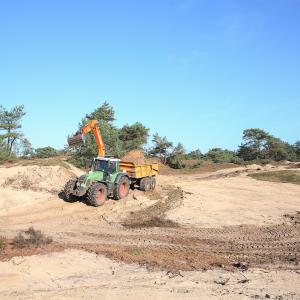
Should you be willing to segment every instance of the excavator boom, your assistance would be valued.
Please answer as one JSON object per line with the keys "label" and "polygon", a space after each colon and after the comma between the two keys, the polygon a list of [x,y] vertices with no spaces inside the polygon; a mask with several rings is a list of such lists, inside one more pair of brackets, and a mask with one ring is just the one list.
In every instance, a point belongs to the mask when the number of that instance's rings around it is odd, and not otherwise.
{"label": "excavator boom", "polygon": [[102,157],[105,156],[105,146],[99,126],[98,121],[96,120],[90,120],[86,125],[79,129],[79,130],[75,135],[68,138],[68,145],[71,147],[75,147],[81,145],[85,142],[86,136],[90,131],[93,131],[98,148],[98,157]]}

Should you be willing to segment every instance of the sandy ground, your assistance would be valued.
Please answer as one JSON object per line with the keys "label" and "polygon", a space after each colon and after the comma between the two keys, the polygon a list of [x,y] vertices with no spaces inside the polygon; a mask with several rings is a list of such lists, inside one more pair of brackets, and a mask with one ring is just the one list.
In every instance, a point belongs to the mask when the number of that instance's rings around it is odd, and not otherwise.
{"label": "sandy ground", "polygon": [[[235,170],[216,172],[213,178],[210,178],[211,174],[202,177],[195,175],[170,178],[170,176],[161,176],[161,182],[170,182],[181,187],[185,191],[191,193],[180,207],[176,208],[168,212],[168,218],[181,223],[190,224],[196,224],[202,227],[209,227],[245,224],[264,225],[277,223],[284,214],[297,211],[300,207],[300,186],[292,184],[261,181],[253,179],[246,174],[250,173],[239,168]],[[241,171],[237,175],[235,171]],[[228,174],[233,176],[226,177]]]}
{"label": "sandy ground", "polygon": [[[172,274],[161,271],[148,272],[145,268],[135,265],[129,265],[117,263],[107,258],[83,251],[69,250],[64,252],[41,256],[34,256],[21,258],[17,257],[7,262],[0,263],[1,271],[1,280],[0,291],[1,299],[52,299],[213,299],[232,299],[265,298],[268,294],[271,298],[284,299],[296,299],[299,288],[291,279],[290,271],[273,271],[267,272],[263,270],[255,269],[241,273],[215,270],[190,272],[181,272],[177,274]],[[220,280],[228,280],[226,286],[214,283]],[[239,283],[245,279],[250,280],[245,283]],[[298,284],[300,276],[298,273]],[[259,281],[259,289],[257,285]]]}
{"label": "sandy ground", "polygon": [[[289,184],[258,181],[246,176],[250,173],[274,170],[272,166],[261,167],[257,166],[243,167],[204,174],[158,176],[157,194],[146,194],[136,190],[131,192],[128,198],[117,201],[109,200],[102,208],[91,207],[82,202],[66,203],[59,196],[60,189],[68,178],[81,172],[75,168],[65,169],[61,167],[20,166],[0,169],[0,235],[11,238],[20,230],[33,226],[54,238],[55,242],[63,244],[68,248],[63,252],[14,258],[0,263],[0,299],[90,299],[106,298],[115,299],[244,299],[258,298],[287,299],[300,299],[300,277],[298,265],[300,242],[300,229],[298,224],[290,224],[282,215],[295,213],[300,207],[300,186]],[[167,226],[134,228],[122,226],[140,218],[146,218],[163,210],[163,219],[173,222]],[[250,265],[249,269],[242,270],[230,268],[233,261],[245,261]],[[177,198],[176,189],[183,192]]]}

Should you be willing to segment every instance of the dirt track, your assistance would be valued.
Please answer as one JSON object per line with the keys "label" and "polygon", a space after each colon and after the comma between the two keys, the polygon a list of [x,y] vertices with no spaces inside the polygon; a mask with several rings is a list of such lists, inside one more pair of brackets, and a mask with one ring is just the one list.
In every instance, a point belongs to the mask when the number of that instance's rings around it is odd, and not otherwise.
{"label": "dirt track", "polygon": [[[170,272],[174,274],[185,271],[201,272],[206,269],[219,273],[226,272],[226,276],[232,276],[232,271],[242,271],[250,266],[247,275],[251,277],[256,271],[262,268],[269,274],[284,272],[289,272],[291,281],[297,286],[299,282],[300,225],[297,216],[292,220],[282,215],[287,214],[294,215],[300,204],[300,187],[296,185],[260,182],[245,176],[250,172],[258,170],[252,169],[225,170],[210,174],[201,175],[161,176],[159,180],[160,185],[156,193],[146,195],[139,191],[132,191],[128,198],[120,201],[108,201],[104,207],[98,208],[90,207],[81,202],[66,203],[55,194],[39,190],[31,191],[29,185],[26,191],[10,188],[0,188],[0,194],[6,197],[2,207],[0,223],[0,235],[12,237],[20,230],[33,226],[53,237],[55,241],[65,247],[104,255],[118,262],[136,263],[156,272]],[[283,296],[289,299],[295,299],[299,290],[290,289],[285,292],[286,286],[282,283]],[[0,287],[0,293],[8,297],[13,298],[9,291]],[[86,262],[88,267],[94,258],[89,257]],[[258,287],[267,279],[262,275]],[[35,267],[33,262],[29,269],[34,273]],[[16,274],[16,290],[20,285]],[[7,278],[8,274],[4,273],[1,278]],[[192,295],[198,296],[197,288]],[[210,296],[221,296],[212,292]],[[19,202],[23,194],[24,202]],[[237,261],[243,263],[234,265]],[[243,295],[254,295],[247,294],[244,290]],[[170,299],[175,295],[169,294]],[[1,170],[4,175],[6,170]]]}

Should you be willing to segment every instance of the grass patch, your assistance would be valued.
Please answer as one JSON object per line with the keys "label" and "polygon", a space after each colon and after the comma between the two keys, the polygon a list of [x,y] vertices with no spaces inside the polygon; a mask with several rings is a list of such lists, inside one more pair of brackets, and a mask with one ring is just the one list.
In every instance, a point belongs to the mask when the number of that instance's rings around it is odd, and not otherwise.
{"label": "grass patch", "polygon": [[300,172],[295,170],[284,170],[280,171],[274,171],[261,173],[249,174],[248,176],[258,180],[269,181],[274,182],[291,183],[300,185]]}
{"label": "grass patch", "polygon": [[133,256],[138,256],[142,255],[142,253],[141,249],[137,248],[132,248],[128,249],[128,254],[129,254]]}
{"label": "grass patch", "polygon": [[32,227],[31,227],[26,230],[21,232],[13,239],[12,244],[15,248],[20,248],[35,247],[39,247],[50,244],[53,240],[49,237],[45,235],[40,231],[36,230]]}

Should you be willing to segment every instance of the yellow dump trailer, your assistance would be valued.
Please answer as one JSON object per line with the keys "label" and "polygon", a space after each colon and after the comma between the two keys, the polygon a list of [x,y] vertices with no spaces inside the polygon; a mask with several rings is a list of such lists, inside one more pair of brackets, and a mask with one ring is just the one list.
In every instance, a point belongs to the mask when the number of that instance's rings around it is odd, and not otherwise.
{"label": "yellow dump trailer", "polygon": [[155,176],[157,175],[158,171],[158,164],[156,163],[144,164],[135,164],[137,163],[121,161],[120,164],[120,171],[126,173],[130,179],[132,183],[132,185],[137,185],[141,188],[140,189],[145,191],[150,190],[154,190],[156,184],[156,180]]}
{"label": "yellow dump trailer", "polygon": [[157,175],[158,171],[158,165],[157,163],[151,164],[141,164],[143,165],[132,163],[134,162],[127,162],[121,161],[120,164],[120,171],[126,171],[126,172],[130,178],[134,178],[138,179],[149,176],[153,176]]}

